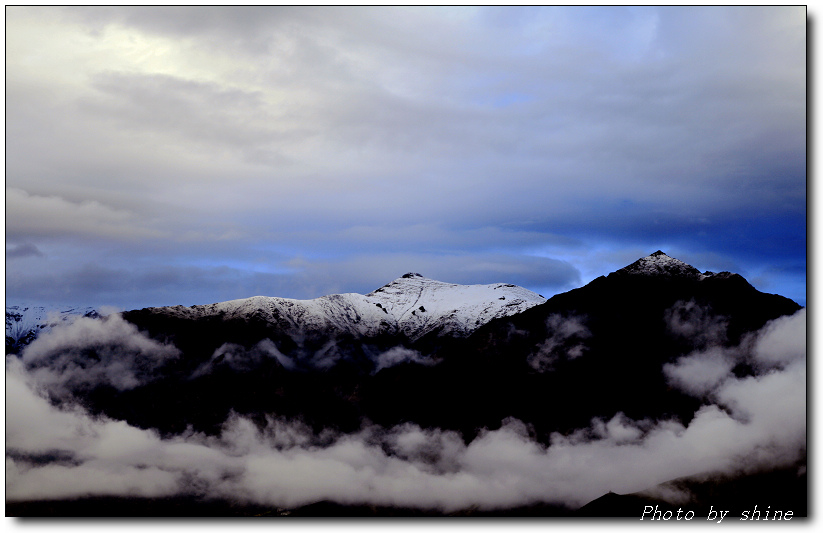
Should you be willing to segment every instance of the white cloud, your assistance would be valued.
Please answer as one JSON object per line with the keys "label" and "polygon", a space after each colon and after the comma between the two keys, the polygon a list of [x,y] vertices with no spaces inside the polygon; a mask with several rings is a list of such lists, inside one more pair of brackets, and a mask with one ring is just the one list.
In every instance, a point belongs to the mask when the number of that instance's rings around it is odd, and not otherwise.
{"label": "white cloud", "polygon": [[[49,275],[32,276],[23,260],[8,265],[12,288],[44,298],[99,298],[101,285],[122,298],[111,302],[126,307],[143,295],[202,303],[265,293],[309,297],[379,284],[410,270],[447,281],[489,283],[498,281],[564,289],[580,278],[577,268],[560,260],[525,260],[523,252],[551,245],[560,254],[597,242],[700,240],[698,251],[713,228],[759,220],[805,219],[806,15],[803,8],[651,8],[578,11],[566,8],[527,11],[354,9],[16,8],[7,11],[7,235],[46,251],[43,241],[84,239],[81,251],[48,249]],[[621,418],[598,423],[599,441],[558,443],[545,451],[509,425],[462,449],[450,438],[407,427],[398,431],[408,445],[417,439],[458,467],[451,475],[433,473],[408,449],[402,461],[353,436],[325,449],[296,444],[285,454],[252,428],[227,430],[222,443],[192,435],[171,441],[35,401],[13,376],[7,388],[30,419],[10,413],[7,429],[22,450],[95,450],[78,465],[32,466],[7,458],[7,489],[22,498],[43,483],[62,496],[73,492],[166,494],[184,485],[182,472],[201,477],[207,486],[261,500],[307,501],[317,497],[490,505],[545,497],[580,502],[606,491],[641,487],[708,465],[723,467],[767,441],[789,449],[806,430],[800,414],[801,326],[788,318],[785,326],[763,332],[753,354],[773,375],[744,381],[724,374],[728,362],[705,351],[670,366],[671,377],[702,395],[712,390],[741,420],[708,406],[686,427],[662,423],[652,429]],[[222,266],[237,260],[273,262],[272,244],[284,246],[300,274],[237,279],[233,270],[186,268],[204,261]],[[100,377],[124,388],[143,377],[128,360],[123,368],[112,358],[100,375],[34,373],[41,386],[69,385]],[[722,330],[697,315],[674,325],[686,334],[703,331],[705,346]],[[137,445],[118,457],[104,444],[126,432]],[[133,337],[133,357],[167,352]],[[256,446],[248,455],[226,453],[241,435]],[[111,250],[113,239],[139,245]],[[798,410],[776,418],[780,407]],[[186,286],[193,276],[204,288]]]}
{"label": "white cloud", "polygon": [[216,349],[209,360],[196,369],[192,374],[192,379],[212,372],[219,365],[228,367],[235,371],[248,371],[258,367],[265,358],[271,358],[275,360],[287,370],[293,370],[296,366],[296,362],[282,353],[270,339],[264,339],[248,350],[240,345],[232,343],[225,343]]}
{"label": "white cloud", "polygon": [[127,322],[118,314],[113,314],[100,319],[79,317],[69,323],[56,326],[38,336],[22,353],[22,361],[31,372],[34,380],[50,392],[64,399],[74,391],[105,385],[120,390],[130,389],[151,380],[155,372],[169,360],[179,357],[180,353],[176,347],[158,342],[139,332],[136,326]]}
{"label": "white cloud", "polygon": [[729,355],[725,349],[715,346],[703,351],[694,353],[680,358],[674,363],[666,363],[663,368],[664,373],[672,384],[690,394],[701,397],[712,391],[727,377],[736,363],[733,355]]}
{"label": "white cloud", "polygon": [[547,333],[547,338],[537,346],[537,351],[528,356],[527,361],[530,366],[539,372],[550,371],[558,359],[574,359],[581,356],[585,353],[585,346],[579,341],[592,336],[584,322],[586,317],[574,316],[564,317],[558,314],[553,314],[546,319]]}
{"label": "white cloud", "polygon": [[376,366],[374,373],[376,373],[383,369],[391,367],[403,363],[413,363],[428,366],[432,366],[438,361],[424,356],[420,352],[400,346],[397,346],[379,354],[375,362]]}
{"label": "white cloud", "polygon": [[[763,376],[743,378],[729,376],[714,388],[716,404],[703,406],[687,425],[672,421],[631,420],[620,414],[608,421],[593,419],[591,427],[566,436],[554,434],[548,447],[533,441],[524,423],[508,419],[500,430],[486,431],[467,445],[456,433],[407,424],[392,428],[367,426],[352,434],[323,433],[318,435],[300,423],[271,418],[262,429],[243,417],[231,416],[220,435],[212,437],[190,432],[170,439],[104,418],[94,419],[77,407],[56,408],[33,390],[44,386],[14,358],[7,360],[6,377],[7,435],[6,485],[8,499],[59,498],[81,495],[140,495],[203,494],[282,507],[296,506],[327,498],[338,502],[440,508],[447,511],[472,506],[491,508],[543,501],[580,505],[611,490],[621,493],[638,491],[674,478],[709,471],[734,472],[787,465],[806,455],[805,360],[797,358]],[[68,458],[43,465],[25,458],[44,453]]]}
{"label": "white cloud", "polygon": [[592,427],[595,435],[602,439],[608,439],[618,444],[638,441],[644,435],[643,426],[651,426],[648,421],[638,423],[629,419],[622,413],[618,413],[607,422],[600,419],[593,420]]}
{"label": "white cloud", "polygon": [[676,318],[677,312],[671,312],[669,318],[670,328],[690,339],[697,339],[696,345],[706,347],[679,358],[673,363],[663,365],[664,374],[671,384],[694,396],[703,397],[715,392],[727,380],[734,381],[731,371],[738,363],[751,362],[761,371],[789,366],[795,363],[805,364],[806,350],[806,308],[801,309],[795,313],[770,321],[758,331],[746,336],[738,347],[724,347],[717,344],[725,338],[725,321],[712,317],[691,302],[684,307],[680,306],[675,309],[688,309],[689,319]]}
{"label": "white cloud", "polygon": [[671,332],[694,343],[698,347],[704,347],[718,344],[724,341],[726,337],[727,321],[725,317],[714,314],[711,309],[706,308],[693,301],[695,300],[676,302],[666,313],[667,326]]}
{"label": "white cloud", "polygon": [[753,352],[756,361],[760,364],[767,367],[779,366],[806,358],[806,309],[804,308],[793,315],[779,318],[766,325],[755,337]]}
{"label": "white cloud", "polygon": [[13,236],[31,238],[52,238],[70,236],[77,236],[89,238],[105,238],[132,239],[162,236],[160,232],[141,225],[138,216],[128,211],[113,208],[96,201],[72,202],[58,196],[49,196],[33,195],[21,189],[6,188],[6,231]]}

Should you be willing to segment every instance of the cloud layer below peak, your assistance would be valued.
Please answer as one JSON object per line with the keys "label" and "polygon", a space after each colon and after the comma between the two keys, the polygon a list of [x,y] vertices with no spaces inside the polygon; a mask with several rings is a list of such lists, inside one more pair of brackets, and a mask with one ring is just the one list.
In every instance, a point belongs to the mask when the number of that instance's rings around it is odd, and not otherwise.
{"label": "cloud layer below peak", "polygon": [[[391,505],[452,511],[472,506],[487,510],[547,501],[577,507],[609,491],[624,493],[646,489],[675,478],[705,472],[736,473],[790,465],[806,456],[806,352],[794,339],[794,334],[805,329],[805,309],[792,316],[773,321],[750,339],[744,353],[773,365],[771,371],[757,377],[738,378],[729,370],[696,391],[683,362],[672,374],[674,384],[707,399],[688,424],[667,420],[632,420],[620,413],[610,420],[593,419],[591,425],[565,436],[554,433],[548,446],[533,441],[524,423],[508,418],[500,429],[484,432],[467,444],[454,432],[408,425],[388,428],[367,424],[354,433],[343,434],[328,430],[318,434],[299,422],[270,415],[262,426],[236,415],[230,416],[219,435],[211,436],[190,432],[164,439],[154,432],[90,414],[69,402],[58,408],[48,402],[42,393],[55,391],[55,380],[43,380],[43,373],[27,371],[23,361],[37,357],[45,343],[70,332],[71,326],[31,345],[22,361],[12,356],[6,360],[6,402],[10,407],[7,418],[6,492],[8,500],[56,499],[95,495],[163,497],[177,495],[197,495],[288,508],[324,500],[353,504]],[[101,330],[124,333],[117,320],[100,323]]]}

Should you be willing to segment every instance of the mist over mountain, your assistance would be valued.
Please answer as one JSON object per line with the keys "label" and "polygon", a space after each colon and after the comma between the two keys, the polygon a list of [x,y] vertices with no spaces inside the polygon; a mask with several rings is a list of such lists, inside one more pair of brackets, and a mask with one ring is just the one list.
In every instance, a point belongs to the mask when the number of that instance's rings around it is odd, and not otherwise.
{"label": "mist over mountain", "polygon": [[65,307],[61,308],[27,305],[7,305],[5,314],[6,346],[6,353],[17,353],[34,340],[41,332],[48,331],[52,326],[71,321],[80,316],[91,318],[97,318],[101,315],[98,310],[91,307]]}
{"label": "mist over mountain", "polygon": [[[663,485],[692,475],[715,476],[731,488],[736,480],[771,472],[786,483],[766,483],[760,505],[790,484],[796,501],[779,500],[803,513],[806,457],[806,382],[805,309],[785,297],[760,292],[737,274],[704,272],[659,251],[586,285],[548,299],[512,284],[457,286],[410,273],[368,294],[341,294],[310,300],[257,297],[202,306],[150,308],[100,317],[83,317],[48,329],[17,353],[8,350],[9,310],[7,321],[7,405],[14,405],[7,418],[7,498],[22,513],[38,514],[38,502],[96,498],[130,498],[181,500],[195,510],[199,502],[216,501],[283,513],[403,514],[497,513],[566,516],[608,492],[643,494],[671,504],[707,504],[704,481]],[[715,501],[748,506],[718,490]]]}

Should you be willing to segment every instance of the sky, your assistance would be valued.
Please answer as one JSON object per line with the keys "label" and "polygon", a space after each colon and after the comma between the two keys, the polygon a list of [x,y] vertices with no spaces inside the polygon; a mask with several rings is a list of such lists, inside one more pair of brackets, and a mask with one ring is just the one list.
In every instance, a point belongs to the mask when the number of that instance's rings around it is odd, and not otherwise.
{"label": "sky", "polygon": [[204,304],[259,295],[307,298],[342,292],[369,292],[410,271],[451,283],[516,283],[547,297],[580,286],[659,249],[702,270],[739,272],[761,291],[781,294],[806,305],[806,10],[802,7],[565,7],[480,8],[36,7],[6,7],[6,304],[113,306],[123,310],[151,306]]}

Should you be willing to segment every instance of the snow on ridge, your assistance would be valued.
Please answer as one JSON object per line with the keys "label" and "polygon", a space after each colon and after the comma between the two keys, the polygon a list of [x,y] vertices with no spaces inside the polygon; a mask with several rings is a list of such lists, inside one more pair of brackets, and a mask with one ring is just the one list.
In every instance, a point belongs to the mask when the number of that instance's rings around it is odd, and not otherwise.
{"label": "snow on ridge", "polygon": [[396,317],[402,331],[413,339],[438,328],[462,335],[467,335],[476,328],[495,318],[518,313],[547,301],[542,296],[519,286],[503,283],[483,285],[461,285],[429,279],[416,274],[408,274],[366,295],[377,301]]}
{"label": "snow on ridge", "polygon": [[41,333],[59,324],[64,324],[82,316],[97,318],[101,316],[101,312],[97,309],[92,307],[72,306],[65,306],[61,307],[36,305],[18,304],[16,305],[6,305],[5,320],[6,344],[8,349],[16,350],[31,342]]}
{"label": "snow on ridge", "polygon": [[484,285],[461,285],[433,280],[414,273],[409,273],[368,294],[350,293],[329,295],[309,300],[300,300],[276,297],[260,296],[211,304],[188,307],[182,306],[151,308],[152,312],[192,319],[209,316],[221,316],[226,319],[247,319],[253,317],[275,324],[287,330],[318,330],[330,328],[360,336],[402,332],[410,339],[415,340],[430,332],[466,336],[478,327],[495,318],[518,313],[546,301],[543,297],[522,287],[503,283]]}
{"label": "snow on ridge", "polygon": [[650,275],[654,276],[665,275],[669,276],[674,275],[701,278],[708,277],[700,273],[698,269],[678,259],[673,258],[659,250],[648,256],[641,258],[630,265],[620,269],[616,272],[620,273],[636,275]]}

